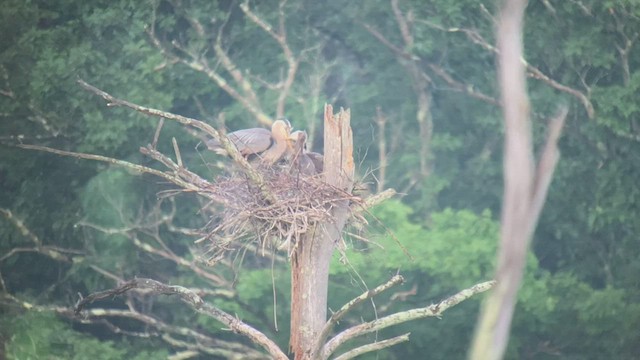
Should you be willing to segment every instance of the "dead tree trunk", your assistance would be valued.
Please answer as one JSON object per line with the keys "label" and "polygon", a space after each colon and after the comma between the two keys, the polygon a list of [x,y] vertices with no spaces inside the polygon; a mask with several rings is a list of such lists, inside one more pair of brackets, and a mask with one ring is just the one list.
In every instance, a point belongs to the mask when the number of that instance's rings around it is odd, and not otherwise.
{"label": "dead tree trunk", "polygon": [[[333,218],[331,222],[318,223],[300,239],[298,239],[291,261],[292,287],[290,351],[295,354],[295,359],[311,359],[316,340],[327,320],[327,301],[329,266],[336,244],[340,241],[343,228],[349,214],[349,205],[347,200],[330,209]],[[352,131],[350,125],[350,111],[341,109],[339,113],[334,115],[332,105],[325,105],[324,118],[324,182],[349,194],[353,188],[354,169]]]}

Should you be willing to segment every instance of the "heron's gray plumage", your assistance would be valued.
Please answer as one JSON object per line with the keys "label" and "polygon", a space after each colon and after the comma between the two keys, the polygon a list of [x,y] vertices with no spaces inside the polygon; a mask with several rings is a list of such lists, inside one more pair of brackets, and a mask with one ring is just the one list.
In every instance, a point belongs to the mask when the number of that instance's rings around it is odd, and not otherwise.
{"label": "heron's gray plumage", "polygon": [[[262,152],[268,149],[271,145],[273,141],[271,137],[271,131],[263,128],[252,128],[250,129],[245,129],[232,132],[227,135],[229,139],[236,147],[241,154],[245,156]],[[210,139],[206,144],[209,149],[217,153],[222,154],[226,153],[223,148],[221,148],[220,142],[215,139]]]}
{"label": "heron's gray plumage", "polygon": [[306,156],[310,159],[314,166],[317,173],[322,173],[323,171],[323,155],[319,153],[315,152],[305,152]]}
{"label": "heron's gray plumage", "polygon": [[323,157],[321,154],[313,152],[308,152],[306,143],[307,137],[306,131],[295,131],[290,136],[294,143],[291,156],[292,168],[298,170],[301,174],[308,175],[315,175],[323,172]]}
{"label": "heron's gray plumage", "polygon": [[[291,125],[287,119],[282,120],[276,120],[273,124],[271,130],[260,128],[243,129],[229,133],[227,136],[242,155],[247,157],[254,154],[258,155],[264,163],[271,164],[276,162],[289,150],[291,141],[290,137]],[[220,154],[226,154],[226,151],[221,147],[220,142],[215,139],[211,139],[206,142],[208,149]]]}

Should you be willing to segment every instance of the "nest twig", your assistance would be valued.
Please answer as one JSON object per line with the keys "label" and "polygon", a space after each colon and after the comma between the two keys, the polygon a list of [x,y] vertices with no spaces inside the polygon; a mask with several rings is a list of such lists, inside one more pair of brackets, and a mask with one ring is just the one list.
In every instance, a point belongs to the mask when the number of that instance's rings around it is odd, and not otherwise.
{"label": "nest twig", "polygon": [[211,245],[209,252],[211,263],[223,257],[224,253],[235,249],[238,244],[247,244],[257,240],[261,251],[274,248],[281,249],[286,245],[290,254],[298,240],[320,223],[330,223],[334,220],[331,211],[334,206],[348,202],[357,202],[361,199],[325,183],[321,175],[309,176],[290,172],[289,166],[276,166],[259,169],[270,192],[276,197],[274,201],[267,200],[260,189],[240,173],[218,177],[212,186],[205,190],[211,198],[219,199],[225,208],[207,224],[207,236],[199,241],[208,240]]}

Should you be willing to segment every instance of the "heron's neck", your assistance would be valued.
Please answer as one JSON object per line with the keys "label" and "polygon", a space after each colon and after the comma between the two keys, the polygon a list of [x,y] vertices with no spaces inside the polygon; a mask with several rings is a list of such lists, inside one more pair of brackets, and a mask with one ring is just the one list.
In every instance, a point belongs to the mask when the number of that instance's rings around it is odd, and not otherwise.
{"label": "heron's neck", "polygon": [[264,161],[269,164],[272,164],[276,162],[283,156],[286,151],[287,147],[286,142],[282,141],[278,141],[276,140],[273,144],[271,148],[270,148],[264,153],[263,158]]}

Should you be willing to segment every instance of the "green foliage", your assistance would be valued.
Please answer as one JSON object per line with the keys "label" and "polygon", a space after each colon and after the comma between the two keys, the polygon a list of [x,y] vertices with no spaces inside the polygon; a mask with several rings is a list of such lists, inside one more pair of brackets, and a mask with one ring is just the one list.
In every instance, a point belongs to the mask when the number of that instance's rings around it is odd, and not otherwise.
{"label": "green foliage", "polygon": [[[490,212],[486,211],[479,216],[465,210],[455,211],[450,209],[432,214],[427,227],[422,226],[410,220],[414,210],[398,201],[390,201],[372,211],[375,221],[385,225],[387,234],[382,236],[377,236],[372,239],[379,246],[372,246],[369,250],[357,252],[348,257],[355,270],[367,268],[366,276],[375,275],[376,282],[384,279],[384,275],[395,269],[399,269],[401,273],[417,271],[440,279],[454,288],[471,285],[481,279],[490,278],[495,254],[498,226],[492,218]],[[336,267],[338,272],[345,272],[346,268]],[[382,265],[379,267],[370,267],[372,263]]]}
{"label": "green foliage", "polygon": [[[41,303],[68,303],[72,293],[97,291],[114,284],[91,268],[96,265],[121,277],[148,276],[187,286],[204,287],[206,283],[186,269],[139,251],[125,232],[105,234],[78,223],[107,228],[128,228],[157,204],[159,192],[167,189],[161,181],[98,164],[5,146],[20,142],[116,157],[154,167],[137,149],[151,142],[158,120],[126,109],[106,107],[102,100],[76,86],[79,77],[117,96],[142,105],[209,120],[224,112],[228,129],[256,126],[245,107],[203,74],[168,60],[154,47],[146,31],[154,18],[157,38],[180,56],[174,41],[207,60],[231,84],[211,46],[222,28],[222,45],[241,72],[251,80],[263,111],[273,116],[279,93],[265,84],[279,84],[285,73],[285,60],[276,41],[247,18],[235,3],[200,1],[7,1],[0,9],[0,207],[10,209],[44,245],[82,250],[73,263],[61,263],[34,253],[20,253],[4,260],[0,265],[7,289],[19,296],[36,296]],[[386,185],[407,194],[399,201],[391,201],[374,209],[369,237],[384,249],[352,241],[346,266],[335,257],[329,303],[333,310],[366,289],[383,282],[400,270],[407,280],[401,291],[417,286],[416,294],[392,305],[388,312],[423,306],[492,276],[502,192],[502,129],[500,108],[457,91],[428,67],[435,64],[466,88],[497,98],[494,55],[456,29],[468,29],[493,45],[492,5],[470,0],[400,1],[399,6],[408,18],[415,43],[406,49],[390,2],[297,1],[289,1],[283,6],[288,43],[301,60],[285,111],[298,129],[317,125],[315,148],[321,149],[321,106],[325,101],[351,108],[356,151],[362,174],[371,168],[377,176],[380,135],[387,141]],[[640,249],[637,245],[640,193],[636,183],[640,176],[640,112],[638,106],[640,47],[633,41],[625,56],[621,52],[640,30],[638,1],[531,1],[526,12],[525,47],[527,61],[559,84],[584,93],[594,106],[596,117],[588,120],[584,106],[576,97],[533,77],[529,83],[536,146],[542,145],[547,119],[561,102],[570,105],[570,116],[560,144],[562,155],[535,238],[518,304],[508,358],[563,359],[634,358],[638,350]],[[164,358],[168,354],[94,330],[74,329],[50,315],[30,313],[18,316],[7,313],[3,319],[7,353],[12,358]],[[210,298],[206,299],[264,330],[286,348],[290,281],[288,269],[249,255],[235,276],[238,299]],[[411,330],[413,341],[385,352],[379,358],[464,358],[479,303],[474,299],[446,313],[443,319],[431,319],[379,334],[381,338]],[[428,75],[434,135],[430,143],[430,177],[421,177],[419,151],[422,142],[416,120],[416,96],[411,75],[392,51],[364,29],[369,24],[393,44],[420,58],[418,64]],[[192,151],[198,141],[176,124],[165,122],[158,143],[159,150],[172,155],[171,139],[176,137],[186,166],[211,180],[217,172],[205,163],[219,160],[213,155]],[[187,326],[194,324],[218,336],[234,339],[215,322],[165,298],[152,307],[160,318]],[[206,222],[194,197],[183,196],[176,203],[175,226],[198,228]],[[0,253],[33,245],[30,238],[0,215]],[[163,230],[169,250],[192,261],[192,239]],[[277,28],[279,9],[277,2],[250,2],[253,11]],[[374,120],[378,106],[389,119],[386,134],[380,134]],[[371,319],[374,311],[363,305],[353,318]],[[206,37],[198,37],[189,17],[202,22]],[[280,332],[271,331],[275,305]],[[388,303],[390,293],[376,299],[376,305]],[[320,91],[313,93],[314,79],[320,79]],[[153,237],[143,237],[140,244],[153,243]]]}
{"label": "green foliage", "polygon": [[[83,207],[83,212],[86,216],[86,223],[105,229],[125,229],[137,221],[136,217],[140,215],[140,208],[145,201],[140,190],[140,185],[137,178],[122,170],[112,169],[102,172],[88,182],[81,196]],[[92,240],[90,248],[94,256],[94,261],[108,269],[126,269],[125,264],[136,262],[137,255],[131,243],[125,233],[103,233],[91,231]],[[137,271],[133,268],[128,271]]]}
{"label": "green foliage", "polygon": [[50,313],[41,313],[31,311],[11,320],[4,318],[0,320],[3,324],[3,329],[11,331],[11,336],[5,344],[5,354],[8,359],[24,360],[31,359],[89,359],[104,360],[128,358],[133,359],[165,359],[168,355],[166,351],[149,349],[141,351],[121,343],[117,344],[112,341],[102,341],[90,336],[74,330]]}

